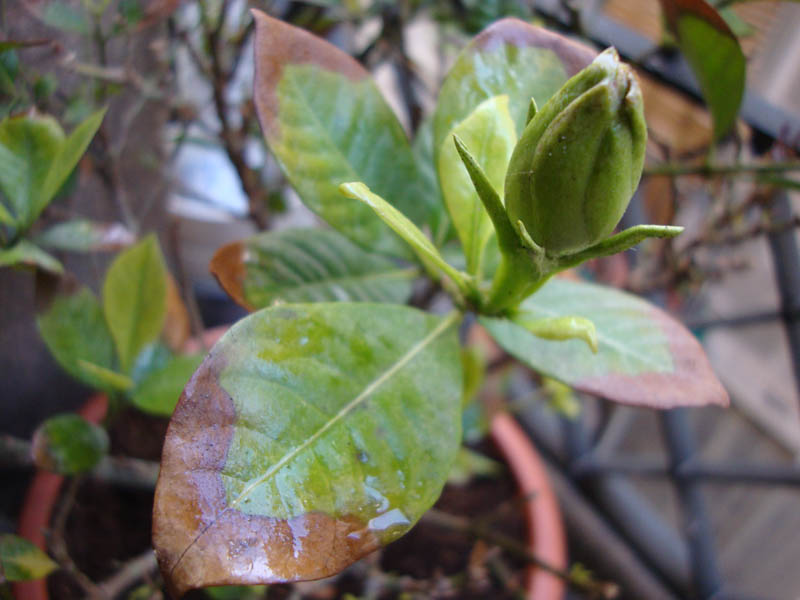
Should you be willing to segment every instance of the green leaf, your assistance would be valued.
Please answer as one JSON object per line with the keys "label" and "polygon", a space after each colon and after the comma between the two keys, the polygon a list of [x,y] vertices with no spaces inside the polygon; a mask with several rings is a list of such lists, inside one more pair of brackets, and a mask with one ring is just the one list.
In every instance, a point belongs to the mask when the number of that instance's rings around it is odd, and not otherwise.
{"label": "green leaf", "polygon": [[304,203],[332,226],[359,244],[375,252],[406,257],[409,250],[364,206],[343,201],[337,187],[347,181],[361,180],[394,203],[396,207],[420,225],[430,224],[436,209],[435,198],[425,193],[427,188],[418,170],[407,138],[400,124],[367,72],[348,55],[325,41],[258,11],[254,11],[256,23],[256,68],[254,97],[263,131],[269,146]]}
{"label": "green leaf", "polygon": [[370,190],[363,182],[350,182],[340,185],[340,192],[347,197],[357,199],[369,207],[404,240],[410,245],[423,264],[432,265],[452,279],[460,289],[466,290],[468,277],[465,273],[458,271],[446,262],[432,243],[407,217],[382,198]]}
{"label": "green leaf", "polygon": [[133,379],[126,375],[85,360],[78,360],[78,366],[82,371],[86,377],[91,378],[96,381],[100,388],[110,391],[127,391],[133,387],[134,383]]}
{"label": "green leaf", "polygon": [[[453,135],[458,136],[471,151],[472,156],[481,167],[498,195],[502,198],[505,176],[511,154],[516,143],[515,127],[508,109],[508,96],[501,95],[482,102],[467,118],[462,121],[446,136],[438,155],[438,173],[443,195],[466,256],[468,272],[479,277],[483,269],[484,250],[495,230],[456,148]],[[498,252],[495,242],[494,253]]]}
{"label": "green leaf", "polygon": [[425,198],[430,198],[430,203],[433,207],[431,224],[432,228],[431,233],[434,244],[440,248],[449,241],[455,239],[455,232],[452,226],[451,221],[443,200],[437,176],[434,154],[433,141],[433,122],[431,117],[424,119],[418,130],[412,143],[412,151],[424,188],[423,194]]}
{"label": "green leaf", "polygon": [[63,272],[63,267],[57,259],[30,242],[26,240],[22,240],[10,248],[6,249],[0,249],[0,267],[7,266],[23,265],[34,266],[53,273],[59,274]]}
{"label": "green leaf", "polygon": [[109,439],[104,429],[75,414],[63,414],[48,419],[41,424],[34,433],[32,445],[32,453],[36,467],[57,473],[70,475],[85,472],[93,468],[108,453]]}
{"label": "green leaf", "polygon": [[145,412],[161,416],[171,416],[183,389],[189,379],[203,359],[202,355],[173,356],[165,366],[149,373],[134,388],[130,394],[130,400],[135,406]]}
{"label": "green leaf", "polygon": [[579,339],[585,342],[594,353],[598,352],[597,332],[594,323],[590,320],[581,317],[571,316],[549,317],[538,317],[524,311],[518,311],[511,319],[514,323],[521,326],[534,335],[547,340],[562,341],[572,339]]}
{"label": "green leaf", "polygon": [[504,468],[502,464],[479,453],[465,447],[461,447],[457,455],[456,460],[449,474],[447,483],[450,485],[462,486],[467,484],[473,479],[477,477],[496,477],[501,474]]}
{"label": "green leaf", "polygon": [[0,534],[0,577],[0,581],[25,581],[39,579],[45,577],[58,568],[57,564],[33,543],[24,538],[11,534]]}
{"label": "green leaf", "polygon": [[95,388],[108,390],[107,384],[103,381],[80,366],[80,361],[85,361],[110,369],[114,366],[114,352],[113,343],[100,306],[93,294],[86,288],[82,288],[74,294],[57,296],[47,310],[37,316],[37,325],[40,334],[53,357],[64,370],[74,377]]}
{"label": "green leaf", "polygon": [[120,223],[100,223],[82,219],[77,219],[58,223],[34,238],[36,243],[47,248],[74,252],[117,251],[134,243],[135,239],[132,233]]}
{"label": "green leaf", "polygon": [[714,138],[716,141],[727,134],[735,122],[744,93],[746,74],[746,61],[737,38],[715,8],[703,0],[660,0],[670,30],[676,38],[679,47],[697,78],[701,92],[712,114]]}
{"label": "green leaf", "polygon": [[11,214],[5,207],[1,202],[0,205],[0,224],[11,225],[13,226],[16,222],[14,218]]}
{"label": "green leaf", "polygon": [[512,18],[507,18],[493,24],[472,40],[460,54],[442,85],[434,115],[434,148],[438,152],[445,137],[457,124],[465,119],[481,102],[505,93],[509,96],[509,110],[518,135],[524,127],[531,98],[540,106],[572,76],[591,62],[595,55],[594,51],[567,38]]}
{"label": "green leaf", "polygon": [[64,31],[84,35],[88,35],[90,31],[90,24],[87,13],[81,9],[61,1],[51,1],[46,5],[42,14],[42,20],[46,24]]}
{"label": "green leaf", "polygon": [[399,266],[391,259],[367,252],[332,230],[298,229],[263,233],[223,247],[216,252],[210,264],[210,270],[228,294],[237,302],[249,310],[255,310],[279,302],[287,303],[333,301],[359,301],[405,303],[410,295],[412,281],[419,273],[419,269]]}
{"label": "green leaf", "polygon": [[41,205],[37,207],[37,216],[52,199],[78,163],[101,124],[107,109],[103,108],[94,112],[78,125],[64,141],[50,168],[43,185]]}
{"label": "green leaf", "polygon": [[207,585],[253,584],[321,578],[337,572],[355,560],[404,534],[439,496],[459,447],[462,370],[457,332],[460,314],[440,318],[405,306],[335,303],[269,307],[236,323],[216,345],[186,387],[174,414],[166,438],[154,511],[154,542],[162,570],[176,594]]}
{"label": "green leaf", "polygon": [[161,331],[166,313],[167,273],[162,254],[155,236],[151,234],[136,245],[117,256],[108,270],[103,287],[103,307],[106,320],[116,347],[122,371],[128,373],[133,365],[134,359],[145,346],[156,339]]}
{"label": "green leaf", "polygon": [[0,122],[0,185],[21,228],[26,230],[49,203],[77,164],[95,133],[105,113],[104,109],[93,114],[84,121],[66,138],[60,125],[51,117],[44,115],[11,117]]}
{"label": "green leaf", "polygon": [[480,321],[502,347],[521,361],[544,375],[555,378],[579,390],[629,404],[663,408],[709,404],[728,405],[728,395],[713,373],[701,346],[686,328],[661,310],[639,298],[610,288],[587,283],[553,279],[521,305],[521,309],[535,317],[550,318],[576,315],[590,320],[597,326],[598,353],[594,354],[582,340],[550,341],[535,336],[522,327],[506,319],[481,317]]}
{"label": "green leaf", "polygon": [[0,185],[17,220],[23,228],[27,228],[36,218],[40,206],[46,205],[42,189],[51,167],[64,142],[64,133],[57,121],[48,115],[10,117],[0,122]]}

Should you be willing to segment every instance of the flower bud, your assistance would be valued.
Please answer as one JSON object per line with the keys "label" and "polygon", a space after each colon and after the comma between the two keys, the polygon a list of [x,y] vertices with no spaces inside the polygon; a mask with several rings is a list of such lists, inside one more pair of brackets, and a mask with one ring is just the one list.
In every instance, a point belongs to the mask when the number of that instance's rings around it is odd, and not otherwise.
{"label": "flower bud", "polygon": [[513,225],[521,220],[531,237],[549,256],[558,257],[578,252],[609,236],[621,218],[638,184],[644,163],[646,132],[641,92],[631,69],[620,62],[616,50],[610,48],[603,52],[586,68],[570,79],[530,120],[512,154],[505,182],[506,209]]}

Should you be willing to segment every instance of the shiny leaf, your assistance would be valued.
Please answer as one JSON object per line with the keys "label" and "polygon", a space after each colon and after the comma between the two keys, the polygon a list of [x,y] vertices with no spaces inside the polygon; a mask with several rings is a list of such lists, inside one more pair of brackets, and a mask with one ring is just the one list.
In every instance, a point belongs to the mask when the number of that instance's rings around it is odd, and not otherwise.
{"label": "shiny leaf", "polygon": [[35,464],[42,469],[62,474],[77,474],[90,470],[107,454],[109,447],[109,439],[104,429],[75,414],[65,414],[49,418],[40,425],[34,433],[31,450]]}
{"label": "shiny leaf", "polygon": [[183,389],[189,379],[202,361],[203,355],[173,356],[164,366],[149,373],[134,387],[130,394],[130,400],[135,406],[145,412],[161,416],[171,416]]}
{"label": "shiny leaf", "polygon": [[494,232],[494,228],[457,150],[454,141],[454,135],[460,138],[484,172],[497,193],[502,197],[505,177],[510,157],[516,143],[515,127],[508,109],[508,96],[501,95],[482,102],[468,117],[459,123],[444,139],[438,157],[438,173],[444,198],[466,256],[468,272],[480,275],[483,269],[484,250]]}
{"label": "shiny leaf", "polygon": [[110,369],[114,367],[114,351],[113,342],[98,301],[87,288],[82,288],[73,294],[56,296],[48,308],[37,317],[37,325],[41,336],[53,357],[66,372],[92,387],[107,390],[109,389],[105,381],[81,366],[80,361],[84,361]]}
{"label": "shiny leaf", "polygon": [[459,447],[462,374],[457,333],[459,314],[441,318],[399,305],[332,303],[281,306],[264,309],[238,322],[220,340],[187,385],[172,418],[164,448],[154,511],[154,543],[163,573],[176,595],[192,588],[211,585],[266,583],[320,578],[334,574],[362,556],[404,534],[438,497]]}
{"label": "shiny leaf", "polygon": [[572,76],[591,62],[595,54],[592,50],[565,37],[528,24],[517,19],[507,18],[493,24],[473,39],[461,53],[443,83],[434,115],[434,148],[438,152],[445,137],[455,125],[463,120],[482,102],[498,95],[505,94],[509,95],[509,110],[519,135],[524,126],[531,97],[540,106]]}
{"label": "shiny leaf", "polygon": [[152,234],[136,245],[117,256],[107,272],[103,287],[103,306],[105,317],[114,340],[121,367],[124,372],[129,372],[138,353],[149,343],[155,340],[160,334],[166,313],[167,271],[156,237]]}
{"label": "shiny leaf", "polygon": [[39,579],[45,577],[58,568],[57,564],[33,543],[24,538],[11,534],[0,534],[0,584],[4,581],[23,581]]}
{"label": "shiny leaf", "polygon": [[0,267],[9,266],[21,265],[37,267],[49,272],[59,274],[63,272],[63,267],[59,261],[51,255],[32,243],[26,240],[21,240],[9,249],[0,249]]}
{"label": "shiny leaf", "polygon": [[290,303],[334,301],[359,301],[405,303],[411,292],[411,283],[418,274],[418,269],[404,267],[385,257],[367,252],[334,231],[313,229],[299,230],[268,232],[219,248],[210,264],[210,270],[228,294],[238,303],[251,311],[278,302]]}
{"label": "shiny leaf", "polygon": [[77,252],[106,251],[118,251],[136,242],[133,234],[120,223],[100,223],[82,219],[76,219],[59,223],[51,227],[35,238],[36,243],[44,247],[53,249]]}
{"label": "shiny leaf", "polygon": [[676,38],[680,49],[698,80],[701,92],[712,114],[714,138],[719,139],[731,129],[738,114],[745,88],[746,70],[746,61],[737,38],[715,8],[703,0],[660,0],[671,32]]}
{"label": "shiny leaf", "polygon": [[523,327],[535,336],[549,340],[562,341],[572,339],[579,339],[585,342],[594,353],[598,353],[598,345],[596,328],[592,321],[581,317],[572,316],[544,317],[536,316],[521,310],[511,318],[514,323]]}
{"label": "shiny leaf", "polygon": [[378,193],[391,200],[395,206],[420,225],[429,223],[436,208],[416,167],[409,143],[403,129],[366,70],[348,55],[327,42],[293,26],[254,10],[256,25],[256,65],[254,97],[263,132],[270,147],[293,186],[307,205],[337,230],[371,251],[407,257],[408,250],[375,216],[367,207],[342,200],[337,190],[339,184],[356,180],[364,181]]}
{"label": "shiny leaf", "polygon": [[482,317],[481,322],[501,346],[521,361],[543,374],[557,379],[578,389],[624,403],[658,408],[710,404],[728,405],[728,396],[712,371],[701,346],[685,327],[661,310],[639,298],[613,289],[588,283],[554,279],[522,304],[521,309],[533,316],[544,318],[578,316],[591,320],[596,326],[599,353],[594,354],[582,340],[549,341],[535,336],[522,327],[506,319]]}

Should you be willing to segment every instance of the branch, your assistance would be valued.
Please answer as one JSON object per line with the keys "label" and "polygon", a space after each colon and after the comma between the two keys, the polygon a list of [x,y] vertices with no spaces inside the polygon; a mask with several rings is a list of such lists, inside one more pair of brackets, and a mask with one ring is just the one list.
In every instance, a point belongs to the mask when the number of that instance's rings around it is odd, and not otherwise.
{"label": "branch", "polygon": [[800,171],[800,161],[759,164],[748,164],[742,163],[730,165],[710,164],[685,165],[681,164],[666,163],[644,168],[643,176],[650,176],[665,175],[675,177],[679,176],[696,175],[707,177],[719,175],[743,175],[773,173],[781,173],[793,171]]}
{"label": "branch", "polygon": [[146,576],[157,568],[157,561],[153,549],[148,549],[137,557],[126,563],[121,570],[108,579],[101,583],[96,584],[94,593],[88,595],[86,600],[103,600],[116,597],[133,584]]}
{"label": "branch", "polygon": [[[157,463],[128,457],[104,457],[96,467],[87,473],[88,476],[121,486],[139,489],[154,489],[160,467]],[[7,468],[35,468],[31,453],[31,446],[29,442],[6,434],[0,434],[0,467]]]}
{"label": "branch", "polygon": [[435,525],[477,537],[500,547],[512,554],[563,580],[574,588],[588,593],[593,597],[612,599],[618,597],[619,589],[616,584],[589,578],[584,575],[578,577],[567,571],[553,566],[543,561],[530,552],[528,547],[511,537],[498,533],[479,522],[473,522],[465,518],[453,515],[434,509],[430,509],[423,515],[422,520]]}

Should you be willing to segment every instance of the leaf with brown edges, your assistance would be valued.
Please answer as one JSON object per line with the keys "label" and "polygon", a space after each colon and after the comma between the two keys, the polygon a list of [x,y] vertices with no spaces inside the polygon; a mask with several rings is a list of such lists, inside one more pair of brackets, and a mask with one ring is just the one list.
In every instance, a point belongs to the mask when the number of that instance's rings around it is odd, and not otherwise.
{"label": "leaf with brown edges", "polygon": [[401,305],[323,303],[279,306],[257,311],[232,327],[218,342],[187,385],[172,418],[166,438],[154,508],[153,540],[164,577],[176,596],[197,587],[294,581],[327,577],[406,532],[439,496],[459,448],[462,374],[457,330],[459,314],[441,318]]}

